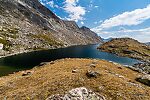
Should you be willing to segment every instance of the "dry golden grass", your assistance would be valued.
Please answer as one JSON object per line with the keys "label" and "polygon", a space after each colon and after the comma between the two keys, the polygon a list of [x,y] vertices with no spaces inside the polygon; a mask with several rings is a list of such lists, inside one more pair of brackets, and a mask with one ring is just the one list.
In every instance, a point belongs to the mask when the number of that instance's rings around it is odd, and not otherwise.
{"label": "dry golden grass", "polygon": [[[89,59],[63,59],[55,61],[54,60],[54,64],[47,63],[49,64],[40,67],[36,67],[31,70],[32,74],[28,76],[22,76],[22,72],[19,72],[8,76],[2,77],[0,79],[0,100],[7,98],[7,100],[29,100],[27,99],[36,100],[43,100],[49,96],[53,95],[54,94],[66,94],[64,93],[74,88],[81,87],[85,87],[99,93],[103,95],[108,99],[106,100],[149,100],[150,96],[150,87],[144,85],[135,81],[135,79],[140,73],[135,72],[118,64],[114,64],[103,60]],[[96,78],[88,78],[85,73],[89,70],[98,71],[101,75]],[[95,69],[88,66],[93,63],[97,63]],[[71,71],[75,69],[78,71],[76,73],[72,73],[73,72]]]}

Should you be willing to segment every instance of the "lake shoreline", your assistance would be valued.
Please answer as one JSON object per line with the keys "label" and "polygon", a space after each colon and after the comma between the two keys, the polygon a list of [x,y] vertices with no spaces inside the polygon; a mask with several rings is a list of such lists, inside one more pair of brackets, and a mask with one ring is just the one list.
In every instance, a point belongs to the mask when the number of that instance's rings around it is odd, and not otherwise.
{"label": "lake shoreline", "polygon": [[[61,49],[75,46],[79,46],[92,45],[96,45],[96,44],[80,44],[78,45],[74,44],[76,45],[64,46],[56,48],[52,47],[54,48],[46,48],[48,49],[44,48],[46,49],[33,50],[26,50],[21,52],[11,53],[13,54],[8,54],[4,56],[0,56],[0,60],[2,58],[4,58],[17,55],[26,53],[35,52],[46,50],[50,50]],[[97,45],[100,44],[101,43],[97,43]]]}
{"label": "lake shoreline", "polygon": [[48,49],[44,48],[46,49],[33,50],[32,49],[30,50],[26,50],[19,52],[21,51],[19,51],[15,53],[9,54],[4,55],[6,56],[0,56],[0,60],[2,58],[4,58],[17,55],[27,53],[39,51],[46,50],[50,50],[55,49],[64,48],[66,47],[60,47],[56,48],[46,48]]}
{"label": "lake shoreline", "polygon": [[139,69],[140,72],[144,71],[145,72],[149,74],[150,74],[150,54],[149,49],[150,51],[150,46],[144,45],[146,44],[141,43],[136,40],[129,38],[115,38],[117,39],[112,39],[112,40],[105,43],[104,44],[99,46],[98,48],[101,52],[102,51],[115,54],[119,56],[126,57],[139,60],[140,61],[142,61],[138,63],[133,65],[133,67]]}
{"label": "lake shoreline", "polygon": [[[99,44],[91,44],[89,45],[81,45],[75,46],[77,45],[72,46],[64,47],[57,49],[40,50],[34,51],[28,51],[17,54],[7,56],[0,59],[1,70],[0,72],[3,76],[3,74],[7,75],[7,74],[22,70],[29,69],[39,65],[40,64],[46,62],[54,61],[58,59],[69,58],[83,58],[100,59],[115,63],[118,63],[122,65],[126,65],[130,66],[134,64],[140,62],[137,60],[125,57],[120,57],[116,55],[109,53],[100,51],[96,49],[98,45]],[[11,68],[11,67],[15,69],[9,71],[7,68]]]}
{"label": "lake shoreline", "polygon": [[[112,40],[107,42],[102,45],[98,46],[98,49],[102,51],[112,53],[118,55],[118,56],[127,57],[139,60],[142,62],[146,63],[150,63],[150,57],[149,59],[150,55],[149,54],[150,46],[148,46],[133,39],[129,38],[115,38],[117,39],[112,39]],[[136,49],[138,48],[141,50]]]}
{"label": "lake shoreline", "polygon": [[104,52],[108,52],[109,53],[114,54],[121,57],[127,57],[133,59],[135,59],[141,61],[143,63],[150,63],[150,61],[146,61],[139,58],[129,56],[118,54],[120,53],[116,53],[105,50],[98,48],[97,49]]}

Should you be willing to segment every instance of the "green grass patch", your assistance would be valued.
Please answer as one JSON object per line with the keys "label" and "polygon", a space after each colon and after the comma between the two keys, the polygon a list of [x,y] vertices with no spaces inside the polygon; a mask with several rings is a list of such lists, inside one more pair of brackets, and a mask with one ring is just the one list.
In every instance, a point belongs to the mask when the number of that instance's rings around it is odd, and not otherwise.
{"label": "green grass patch", "polygon": [[9,50],[12,45],[12,44],[9,40],[1,39],[0,37],[0,43],[2,43],[4,45],[3,50],[8,51],[9,51]]}
{"label": "green grass patch", "polygon": [[16,39],[17,37],[18,39],[18,34],[19,30],[16,28],[10,28],[2,27],[2,29],[0,31],[0,36],[4,38],[8,37]]}
{"label": "green grass patch", "polygon": [[51,34],[29,34],[29,36],[31,36],[33,38],[41,39],[45,41],[43,42],[45,42],[52,46],[63,46],[63,43],[60,43],[56,41],[53,39],[52,38],[50,35]]}

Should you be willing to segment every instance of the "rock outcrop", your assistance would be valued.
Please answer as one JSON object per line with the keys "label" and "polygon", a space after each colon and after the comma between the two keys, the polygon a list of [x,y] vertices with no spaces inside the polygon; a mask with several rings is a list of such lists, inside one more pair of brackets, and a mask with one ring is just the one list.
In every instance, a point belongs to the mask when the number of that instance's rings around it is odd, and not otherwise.
{"label": "rock outcrop", "polygon": [[76,88],[71,90],[63,96],[59,95],[59,94],[51,96],[45,100],[106,100],[105,97],[92,91],[87,89],[88,88],[82,87],[78,88]]}
{"label": "rock outcrop", "polygon": [[135,79],[137,80],[137,81],[149,86],[150,86],[150,75],[145,75],[141,76]]}
{"label": "rock outcrop", "polygon": [[98,43],[102,40],[96,34],[89,29],[87,30],[88,29],[79,28],[77,24],[73,21],[66,21],[62,20],[54,14],[54,13],[44,6],[37,0],[0,0],[0,41],[4,46],[3,51],[4,53],[1,52],[0,56],[16,53],[27,51],[37,50],[42,49],[48,49],[61,47],[73,45],[86,44],[93,44]]}
{"label": "rock outcrop", "polygon": [[144,63],[139,63],[132,65],[134,66],[132,67],[137,69],[137,71],[142,72],[149,74],[150,74],[150,63],[146,62]]}
{"label": "rock outcrop", "polygon": [[99,47],[97,48],[99,49],[103,51],[104,51],[117,54],[117,55],[129,57],[141,60],[142,61],[150,63],[150,46],[146,45],[143,43],[141,43],[136,40],[129,38],[115,38],[117,39],[113,39],[110,41],[105,43]]}
{"label": "rock outcrop", "polygon": [[87,70],[86,76],[89,78],[97,78],[100,74],[98,72],[89,70],[88,72]]}

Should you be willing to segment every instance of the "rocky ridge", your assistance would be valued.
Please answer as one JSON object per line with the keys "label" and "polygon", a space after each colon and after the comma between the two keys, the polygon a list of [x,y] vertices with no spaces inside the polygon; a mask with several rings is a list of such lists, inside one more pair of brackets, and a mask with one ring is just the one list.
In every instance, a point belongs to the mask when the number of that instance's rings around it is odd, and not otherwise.
{"label": "rocky ridge", "polygon": [[0,56],[4,56],[10,54],[18,53],[21,52],[37,50],[64,47],[73,45],[88,44],[93,44],[101,42],[101,38],[96,35],[96,33],[92,32],[90,29],[86,28],[85,29],[78,27],[78,25],[73,21],[68,21],[62,20],[54,14],[54,13],[44,6],[37,0],[0,0],[0,43],[4,45],[4,46],[2,51],[1,49]]}

